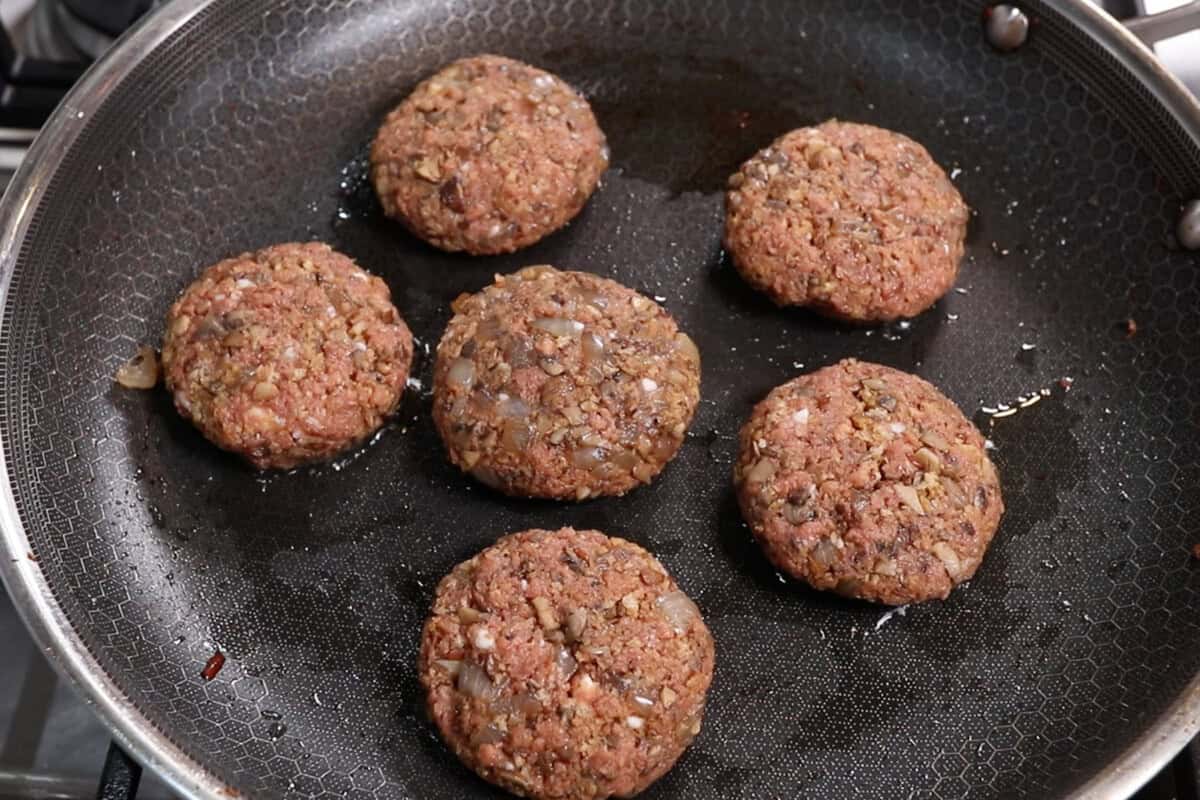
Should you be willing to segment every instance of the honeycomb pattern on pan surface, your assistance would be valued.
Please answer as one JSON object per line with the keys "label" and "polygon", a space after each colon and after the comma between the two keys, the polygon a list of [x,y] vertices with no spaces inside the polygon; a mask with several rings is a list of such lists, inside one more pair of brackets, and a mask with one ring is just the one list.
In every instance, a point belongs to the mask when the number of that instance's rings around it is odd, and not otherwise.
{"label": "honeycomb pattern on pan surface", "polygon": [[[603,1],[391,2],[220,2],[119,88],[60,167],[19,262],[0,340],[4,442],[23,520],[60,603],[85,643],[145,716],[229,784],[250,797],[446,798],[499,796],[454,762],[423,719],[413,663],[421,624],[438,577],[505,531],[572,524],[628,537],[652,549],[704,610],[718,643],[718,668],[704,731],[676,769],[646,794],[652,798],[1053,797],[1089,778],[1153,721],[1200,668],[1200,570],[1187,553],[1200,538],[1200,375],[1198,262],[1169,241],[1183,192],[1198,185],[1194,154],[1164,118],[1162,140],[1116,116],[1159,113],[1121,81],[1086,83],[1066,66],[1100,59],[1059,24],[1039,26],[1026,50],[1002,57],[984,46],[975,2],[789,3],[669,0],[654,7]],[[955,399],[993,439],[1010,511],[978,576],[949,600],[897,613],[810,592],[775,576],[741,524],[729,482],[735,432],[754,402],[784,379],[851,355],[921,373]],[[533,262],[596,271],[660,298],[705,354],[703,402],[683,451],[651,489],[577,506],[505,500],[464,479],[446,463],[429,419],[430,356],[456,295]],[[120,391],[111,376],[140,343],[157,341],[166,306],[206,263],[272,241],[323,238],[386,279],[422,347],[402,413],[374,444],[332,466],[261,478],[210,446],[174,414],[166,394]],[[907,327],[856,330],[772,306],[744,286],[720,252],[721,184],[736,164],[785,129],[833,116],[894,127],[928,145],[976,211],[959,289]],[[586,210],[568,229],[517,255],[479,260],[432,251],[383,219],[364,177],[364,149],[381,117],[424,75],[456,55],[497,50],[554,69],[588,94],[611,141],[615,166]],[[198,675],[215,648],[229,659],[211,683]]]}

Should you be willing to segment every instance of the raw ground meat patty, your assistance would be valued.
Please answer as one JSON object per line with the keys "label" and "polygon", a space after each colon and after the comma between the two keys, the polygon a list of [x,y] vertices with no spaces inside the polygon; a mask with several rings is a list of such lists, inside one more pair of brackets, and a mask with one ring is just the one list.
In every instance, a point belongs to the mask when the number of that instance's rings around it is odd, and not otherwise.
{"label": "raw ground meat patty", "polygon": [[461,296],[451,305],[455,313],[439,345],[434,376],[434,420],[453,463],[490,486],[511,495],[580,500],[603,495],[619,495],[654,478],[678,451],[699,401],[700,359],[695,344],[657,303],[613,281],[587,273],[559,271],[549,266],[535,266],[501,277],[478,294]]}
{"label": "raw ground meat patty", "polygon": [[817,126],[791,131],[751,158],[731,177],[726,198],[725,245],[742,277],[780,305],[806,305],[830,317],[859,322],[879,322],[914,316],[930,307],[953,286],[962,256],[969,211],[954,185],[922,146],[904,135],[867,125],[830,121]]}
{"label": "raw ground meat patty", "polygon": [[407,380],[413,351],[411,333],[391,302],[388,286],[324,244],[280,244],[225,260],[207,269],[178,299],[168,313],[162,355],[166,384],[180,413],[217,446],[240,455],[259,468],[287,468],[332,457],[373,433],[397,404]]}
{"label": "raw ground meat patty", "polygon": [[650,553],[633,543],[596,532],[565,528],[558,531],[532,530],[508,536],[454,569],[438,586],[432,612],[422,637],[418,668],[432,718],[445,741],[463,762],[487,780],[527,797],[584,800],[637,794],[669,770],[698,733],[714,666],[714,642],[697,608]]}
{"label": "raw ground meat patty", "polygon": [[608,165],[607,143],[587,102],[559,78],[534,67],[499,56],[483,55],[456,61],[419,85],[385,120],[374,141],[370,154],[372,179],[386,214],[406,224],[414,233],[440,249],[481,254],[512,252],[535,242],[563,226],[580,212]]}
{"label": "raw ground meat patty", "polygon": [[950,400],[923,379],[890,368],[850,359],[796,378],[773,390],[755,409],[740,435],[740,450],[734,478],[742,513],[774,565],[819,589],[895,605],[947,596],[953,587],[973,576],[999,524],[1003,506],[997,474],[985,451],[985,439]]}

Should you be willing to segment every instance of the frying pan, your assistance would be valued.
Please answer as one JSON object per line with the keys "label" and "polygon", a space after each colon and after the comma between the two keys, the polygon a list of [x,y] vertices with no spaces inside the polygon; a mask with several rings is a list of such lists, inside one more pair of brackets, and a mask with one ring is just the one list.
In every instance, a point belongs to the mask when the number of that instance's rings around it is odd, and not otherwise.
{"label": "frying pan", "polygon": [[[1183,203],[1200,194],[1200,110],[1127,32],[1076,0],[1026,3],[1035,24],[1026,46],[1004,55],[985,44],[977,1],[670,0],[647,7],[613,0],[404,2],[182,0],[153,15],[83,79],[39,139],[3,203],[0,401],[5,582],[36,636],[131,752],[188,797],[462,798],[500,796],[455,762],[424,720],[414,665],[420,627],[439,576],[504,533],[531,527],[586,526],[639,541],[656,553],[703,610],[718,642],[718,666],[703,733],[676,768],[646,794],[654,798],[1120,797],[1129,794],[1197,731],[1200,712],[1200,571],[1188,551],[1200,538],[1200,269],[1171,237]],[[784,379],[851,355],[926,376],[969,412],[993,442],[1009,511],[979,575],[949,599],[896,612],[809,591],[774,574],[740,520],[729,482],[735,433],[753,403]],[[619,498],[572,505],[503,499],[449,467],[429,419],[431,355],[456,295],[534,262],[598,272],[659,298],[698,343],[705,359],[702,405],[679,457],[652,486]],[[167,305],[207,262],[270,242],[323,238],[386,279],[420,343],[415,379],[395,421],[371,444],[331,465],[261,476],[212,447],[173,413],[166,393],[123,391],[111,377],[138,344],[157,342]],[[958,290],[908,325],[854,329],[771,305],[740,282],[720,247],[723,181],[739,162],[784,130],[830,117],[872,122],[914,135],[945,165],[976,212]],[[380,118],[425,75],[456,56],[496,51],[556,70],[589,95],[612,144],[614,167],[584,213],[566,230],[514,256],[477,259],[434,252],[382,217],[366,178],[365,149]],[[227,659],[210,682],[200,672],[217,650]]]}

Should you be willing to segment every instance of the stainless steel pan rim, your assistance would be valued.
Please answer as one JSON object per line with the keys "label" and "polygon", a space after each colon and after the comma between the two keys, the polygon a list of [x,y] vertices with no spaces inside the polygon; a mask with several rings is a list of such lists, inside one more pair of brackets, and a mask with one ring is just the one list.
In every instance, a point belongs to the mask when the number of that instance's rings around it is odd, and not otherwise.
{"label": "stainless steel pan rim", "polygon": [[[31,552],[9,480],[4,443],[0,442],[0,533],[8,557],[0,559],[0,576],[24,621],[54,667],[72,683],[94,709],[120,746],[166,781],[174,791],[187,798],[214,798],[231,795],[229,788],[145,719],[96,661],[66,619]],[[217,0],[176,0],[147,17],[92,68],[63,101],[36,140],[0,204],[0,308],[5,304],[15,265],[32,217],[62,154],[67,152],[97,109],[143,58]],[[1070,796],[1074,799],[1128,797],[1157,772],[1200,731],[1200,678],[1198,674],[1171,707],[1113,762]],[[1049,0],[1048,4],[1088,34],[1140,80],[1196,143],[1200,144],[1200,103],[1167,71],[1139,38],[1084,0]]]}

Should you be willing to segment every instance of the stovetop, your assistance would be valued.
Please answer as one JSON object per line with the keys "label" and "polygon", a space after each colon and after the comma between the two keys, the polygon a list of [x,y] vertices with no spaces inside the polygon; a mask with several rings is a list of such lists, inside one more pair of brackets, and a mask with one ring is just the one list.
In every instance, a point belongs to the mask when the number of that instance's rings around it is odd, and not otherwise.
{"label": "stovetop", "polygon": [[[83,702],[49,667],[42,653],[34,646],[6,595],[0,594],[0,640],[8,644],[0,658],[0,800],[27,798],[75,799],[96,797],[131,798],[128,784],[138,771],[119,751],[111,751],[108,733]],[[117,35],[149,8],[165,0],[0,0],[0,26],[17,52],[68,65],[33,81],[38,91],[20,96],[16,107],[8,106],[0,94],[0,188],[8,183],[41,122],[77,72],[111,45]],[[1200,743],[1198,739],[1136,795],[1134,800],[1200,800]],[[1200,95],[1200,30],[1158,44],[1159,57],[1195,93]],[[1180,4],[1183,0],[1093,0],[1118,15],[1161,11]],[[166,785],[147,774],[136,791],[137,797],[152,800],[172,797]]]}

